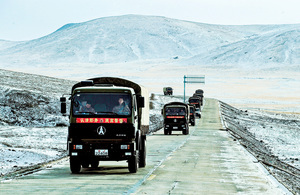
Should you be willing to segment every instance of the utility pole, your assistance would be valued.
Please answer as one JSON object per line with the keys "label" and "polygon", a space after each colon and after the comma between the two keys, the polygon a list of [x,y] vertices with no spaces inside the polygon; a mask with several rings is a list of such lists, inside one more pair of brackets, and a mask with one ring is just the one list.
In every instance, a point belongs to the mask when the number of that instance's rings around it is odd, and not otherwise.
{"label": "utility pole", "polygon": [[184,98],[183,102],[185,103],[185,84],[188,83],[201,83],[205,84],[205,75],[193,76],[188,76],[184,75]]}

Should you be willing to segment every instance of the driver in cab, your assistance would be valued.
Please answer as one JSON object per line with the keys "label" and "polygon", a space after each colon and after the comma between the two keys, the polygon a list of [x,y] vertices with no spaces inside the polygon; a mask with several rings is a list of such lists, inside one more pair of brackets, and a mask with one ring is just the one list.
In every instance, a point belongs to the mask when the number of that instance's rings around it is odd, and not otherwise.
{"label": "driver in cab", "polygon": [[119,114],[128,114],[130,113],[130,109],[129,109],[128,105],[126,105],[123,99],[123,98],[120,97],[118,101],[119,105],[115,106],[112,111],[113,112]]}

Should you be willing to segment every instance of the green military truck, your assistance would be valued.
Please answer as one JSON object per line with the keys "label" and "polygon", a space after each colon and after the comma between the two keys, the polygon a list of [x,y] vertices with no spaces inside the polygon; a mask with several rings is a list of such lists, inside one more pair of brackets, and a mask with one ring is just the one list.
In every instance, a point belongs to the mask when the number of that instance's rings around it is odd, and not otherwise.
{"label": "green military truck", "polygon": [[164,95],[173,95],[173,91],[172,87],[164,87],[163,90]]}
{"label": "green military truck", "polygon": [[[94,168],[98,167],[99,161],[117,161],[128,160],[128,168],[131,173],[136,173],[139,167],[146,167],[146,135],[149,130],[149,97],[147,89],[140,85],[124,79],[111,77],[101,77],[89,79],[78,83],[72,87],[70,99],[71,103],[70,108],[68,135],[68,154],[70,157],[70,168],[72,173],[80,173],[81,167],[86,168],[90,166]],[[66,96],[61,97],[61,113],[66,114]]]}
{"label": "green military truck", "polygon": [[185,135],[189,134],[189,109],[187,104],[180,102],[172,102],[165,104],[161,112],[163,116],[164,120],[164,134],[167,135],[171,135],[173,130],[174,131],[181,131]]}

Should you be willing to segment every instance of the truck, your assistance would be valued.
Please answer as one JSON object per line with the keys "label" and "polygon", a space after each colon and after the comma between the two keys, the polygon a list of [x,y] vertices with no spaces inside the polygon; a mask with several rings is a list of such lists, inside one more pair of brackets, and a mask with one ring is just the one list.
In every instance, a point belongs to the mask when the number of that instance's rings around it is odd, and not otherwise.
{"label": "truck", "polygon": [[172,87],[164,87],[163,90],[164,95],[173,95],[173,91]]}
{"label": "truck", "polygon": [[193,126],[195,126],[196,121],[195,118],[196,118],[195,115],[196,115],[195,110],[196,110],[195,105],[191,104],[187,105],[189,106],[189,114],[190,112],[189,117],[189,123]]}
{"label": "truck", "polygon": [[196,117],[201,118],[201,98],[197,96],[193,96],[191,97],[190,97],[188,101],[189,103],[190,104],[195,106],[195,115]]}
{"label": "truck", "polygon": [[[70,108],[68,134],[67,143],[68,155],[70,158],[70,169],[72,173],[79,173],[82,167],[87,169],[90,165],[93,168],[97,168],[100,161],[122,161],[126,160],[128,164],[129,173],[136,173],[139,167],[146,167],[146,136],[149,132],[149,99],[148,90],[144,87],[131,81],[125,79],[113,77],[100,77],[89,79],[77,83],[72,87],[70,97]],[[61,103],[61,112],[66,115],[66,98],[64,94],[60,99]]]}
{"label": "truck", "polygon": [[161,111],[162,116],[163,114],[164,124],[164,134],[167,135],[171,135],[173,130],[174,131],[181,131],[185,135],[189,134],[189,109],[187,104],[180,102],[171,102],[164,105]]}
{"label": "truck", "polygon": [[201,99],[201,107],[203,104],[204,94],[203,96],[204,92],[202,89],[198,89],[194,91],[196,92],[192,95],[198,97]]}

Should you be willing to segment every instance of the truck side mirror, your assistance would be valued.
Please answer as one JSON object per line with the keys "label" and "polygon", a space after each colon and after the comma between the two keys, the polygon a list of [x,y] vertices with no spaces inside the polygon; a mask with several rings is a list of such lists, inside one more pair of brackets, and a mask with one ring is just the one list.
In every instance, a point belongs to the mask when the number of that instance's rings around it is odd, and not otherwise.
{"label": "truck side mirror", "polygon": [[163,116],[163,109],[161,109],[161,113]]}
{"label": "truck side mirror", "polygon": [[144,97],[140,96],[139,95],[137,102],[138,100],[138,107],[143,107],[141,108],[145,107],[145,101]]}
{"label": "truck side mirror", "polygon": [[66,97],[62,97],[60,98],[61,106],[61,112],[62,114],[66,114]]}

